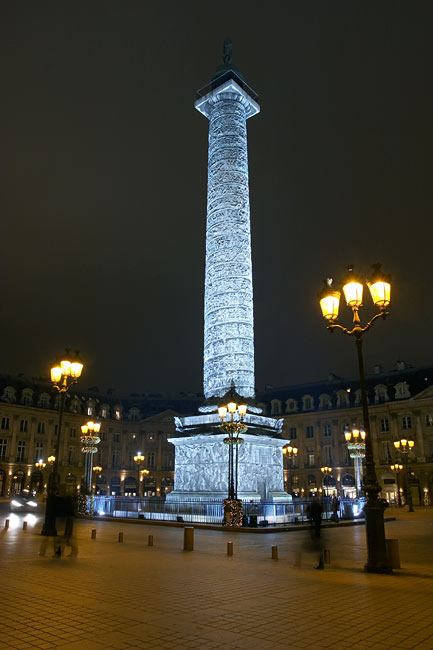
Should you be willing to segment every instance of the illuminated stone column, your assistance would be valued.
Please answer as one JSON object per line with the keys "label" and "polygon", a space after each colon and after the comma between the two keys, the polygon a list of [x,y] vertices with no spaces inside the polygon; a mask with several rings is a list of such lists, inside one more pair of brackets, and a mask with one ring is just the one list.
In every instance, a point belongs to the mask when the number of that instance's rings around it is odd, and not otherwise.
{"label": "illuminated stone column", "polygon": [[205,397],[223,396],[234,382],[237,392],[244,397],[253,397],[255,391],[254,358],[253,298],[251,248],[248,162],[246,120],[261,110],[254,99],[256,95],[245,83],[240,75],[230,65],[226,65],[218,76],[200,94],[194,106],[209,119],[209,136],[205,283],[204,326],[204,370],[203,377]]}

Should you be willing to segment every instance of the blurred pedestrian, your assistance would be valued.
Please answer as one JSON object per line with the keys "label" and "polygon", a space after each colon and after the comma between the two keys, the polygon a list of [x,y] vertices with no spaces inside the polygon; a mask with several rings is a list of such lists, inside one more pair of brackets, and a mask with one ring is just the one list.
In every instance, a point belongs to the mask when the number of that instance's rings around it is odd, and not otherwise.
{"label": "blurred pedestrian", "polygon": [[331,521],[335,522],[336,524],[339,520],[339,519],[338,515],[340,502],[336,494],[334,494],[332,498],[331,505],[332,513],[331,517]]}
{"label": "blurred pedestrian", "polygon": [[307,516],[309,517],[312,528],[311,529],[311,535],[314,549],[318,554],[318,565],[314,568],[322,570],[324,569],[324,551],[321,536],[321,530],[323,507],[321,502],[317,496],[315,496],[307,509]]}

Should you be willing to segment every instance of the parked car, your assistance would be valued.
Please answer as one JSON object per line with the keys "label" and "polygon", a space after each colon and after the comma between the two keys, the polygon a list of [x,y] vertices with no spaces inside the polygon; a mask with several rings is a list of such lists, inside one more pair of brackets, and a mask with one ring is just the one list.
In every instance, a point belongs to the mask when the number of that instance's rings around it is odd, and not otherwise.
{"label": "parked car", "polygon": [[22,492],[14,495],[13,496],[10,501],[10,508],[11,512],[32,512],[37,509],[38,503],[36,499],[32,493],[28,492]]}

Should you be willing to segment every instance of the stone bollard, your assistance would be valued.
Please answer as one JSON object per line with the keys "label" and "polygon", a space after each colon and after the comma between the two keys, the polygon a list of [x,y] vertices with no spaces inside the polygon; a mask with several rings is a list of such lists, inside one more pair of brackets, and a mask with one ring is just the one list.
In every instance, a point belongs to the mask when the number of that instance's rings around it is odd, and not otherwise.
{"label": "stone bollard", "polygon": [[4,529],[8,529],[9,527],[9,519],[6,519],[5,522]]}
{"label": "stone bollard", "polygon": [[271,556],[273,560],[278,560],[278,546],[274,545],[271,547],[272,551]]}
{"label": "stone bollard", "polygon": [[324,549],[324,564],[329,564],[331,563],[330,556],[330,550],[328,549]]}
{"label": "stone bollard", "polygon": [[227,545],[227,554],[228,556],[232,556],[233,554],[233,542],[228,542]]}
{"label": "stone bollard", "polygon": [[185,527],[184,530],[184,551],[193,551],[194,549],[194,528],[192,527]]}
{"label": "stone bollard", "polygon": [[28,522],[27,521],[23,521],[22,530],[24,531],[28,530],[27,529]]}
{"label": "stone bollard", "polygon": [[153,535],[149,535],[148,538],[148,546],[153,546]]}
{"label": "stone bollard", "polygon": [[91,539],[96,539],[96,529],[92,529],[91,534]]}
{"label": "stone bollard", "polygon": [[123,542],[123,534],[124,536],[123,532],[119,532],[118,537],[118,542]]}

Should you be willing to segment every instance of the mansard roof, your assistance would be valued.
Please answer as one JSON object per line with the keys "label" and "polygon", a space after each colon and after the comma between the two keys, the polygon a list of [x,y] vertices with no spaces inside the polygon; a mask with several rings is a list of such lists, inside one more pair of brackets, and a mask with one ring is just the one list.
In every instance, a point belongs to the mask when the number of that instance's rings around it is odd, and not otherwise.
{"label": "mansard roof", "polygon": [[[302,400],[304,396],[314,397],[314,408],[309,410],[320,411],[324,408],[319,408],[320,396],[324,394],[329,395],[333,408],[342,408],[337,405],[337,395],[341,390],[346,391],[348,396],[347,407],[359,406],[359,401],[355,402],[360,386],[359,377],[346,378],[338,377],[331,374],[326,380],[280,387],[269,387],[264,391],[257,394],[257,401],[266,404],[270,404],[272,400],[279,400],[284,405],[288,399],[293,399],[298,402],[299,407],[302,408]],[[433,384],[433,366],[416,368],[405,366],[404,368],[383,372],[374,372],[366,377],[367,391],[370,404],[375,404],[375,385],[387,386],[389,401],[409,399],[424,391]],[[409,387],[410,395],[404,397],[395,395],[395,386],[405,381]]]}
{"label": "mansard roof", "polygon": [[[203,395],[198,393],[162,394],[150,393],[126,395],[117,394],[112,390],[100,391],[96,388],[85,390],[80,390],[80,384],[70,390],[69,394],[72,399],[77,398],[85,404],[89,399],[96,403],[97,409],[96,415],[98,415],[98,406],[108,405],[113,414],[116,407],[121,407],[126,417],[130,409],[138,409],[140,413],[140,419],[145,419],[160,414],[165,411],[172,411],[179,415],[189,415],[197,412],[198,408],[204,401]],[[20,402],[22,391],[29,388],[33,390],[33,406],[38,407],[38,397],[43,393],[51,395],[51,407],[54,408],[55,398],[59,395],[48,379],[40,378],[29,378],[22,374],[14,376],[6,374],[0,374],[0,400],[6,387],[11,385],[16,391],[16,403]]]}

